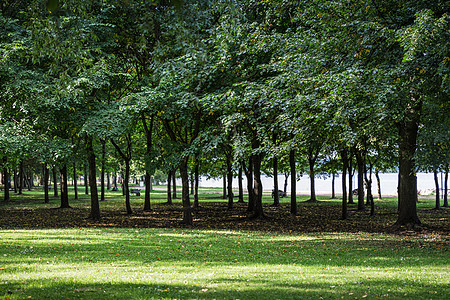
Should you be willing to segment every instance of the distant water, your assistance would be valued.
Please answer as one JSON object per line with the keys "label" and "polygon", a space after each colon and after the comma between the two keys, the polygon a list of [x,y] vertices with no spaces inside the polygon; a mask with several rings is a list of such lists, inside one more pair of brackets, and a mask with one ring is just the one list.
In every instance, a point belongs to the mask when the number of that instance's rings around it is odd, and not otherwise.
{"label": "distant water", "polygon": [[[397,195],[398,173],[384,173],[380,174],[381,192],[384,195]],[[427,190],[429,191],[435,188],[433,173],[417,173],[418,189],[423,191]],[[331,194],[332,185],[332,181],[331,177],[325,178],[317,176],[315,180],[316,194]],[[298,194],[308,194],[310,191],[310,181],[309,176],[306,174],[298,178],[296,190]],[[223,187],[223,182],[222,178],[214,179],[208,179],[201,177],[199,184],[200,187]],[[263,188],[265,191],[269,191],[273,189],[273,178],[265,176],[262,179]],[[342,176],[338,175],[335,179],[335,192],[338,194],[342,193]],[[283,189],[285,179],[284,175],[278,175],[279,189]],[[373,174],[372,179],[373,185],[372,190],[373,194],[377,194],[377,184],[375,176]],[[357,188],[357,174],[355,174],[353,178],[353,189]],[[233,188],[238,188],[238,183],[237,178],[234,178],[233,183]],[[290,191],[290,177],[288,180],[287,191]],[[439,172],[439,184],[441,189],[441,175]],[[246,186],[246,180],[244,175],[244,189]],[[177,185],[181,185],[181,181],[178,180]]]}

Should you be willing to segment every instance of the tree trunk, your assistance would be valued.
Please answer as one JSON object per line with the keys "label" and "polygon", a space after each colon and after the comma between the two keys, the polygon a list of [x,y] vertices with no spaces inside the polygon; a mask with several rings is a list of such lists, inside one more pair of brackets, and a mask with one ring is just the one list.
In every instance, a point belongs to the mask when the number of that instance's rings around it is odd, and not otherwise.
{"label": "tree trunk", "polygon": [[18,194],[21,195],[23,194],[24,176],[24,173],[23,162],[22,160],[19,165],[19,179],[18,190]]}
{"label": "tree trunk", "polygon": [[76,162],[74,162],[73,165],[73,176],[74,192],[74,199],[77,200],[78,198],[78,184],[77,175]]}
{"label": "tree trunk", "polygon": [[342,169],[342,212],[341,219],[345,221],[348,217],[347,199],[346,180],[346,172],[348,169],[348,162],[349,162],[347,154],[347,149],[345,149],[341,151],[341,156],[343,164]]}
{"label": "tree trunk", "polygon": [[377,180],[377,184],[378,198],[380,200],[382,199],[381,188],[381,184],[379,175],[379,171],[377,169],[375,172],[375,176]]}
{"label": "tree trunk", "polygon": [[101,139],[102,149],[101,168],[100,181],[101,187],[100,192],[101,198],[100,196],[100,201],[105,201],[105,172],[106,154],[106,141],[102,140]]}
{"label": "tree trunk", "polygon": [[3,171],[4,189],[4,197],[3,201],[6,202],[10,202],[10,196],[9,189],[10,185],[9,183],[10,177],[7,166],[6,167],[7,161],[6,155],[3,159]]}
{"label": "tree trunk", "polygon": [[89,172],[89,168],[88,164],[84,164],[84,178],[85,194],[87,195],[89,194],[89,190],[88,179],[90,173]]}
{"label": "tree trunk", "polygon": [[444,185],[444,200],[443,207],[449,207],[448,200],[448,180],[449,166],[447,165],[445,170]]}
{"label": "tree trunk", "polygon": [[309,166],[310,184],[310,199],[306,202],[317,202],[317,200],[315,190],[315,174],[314,167],[316,158],[311,155],[308,158]]}
{"label": "tree trunk", "polygon": [[173,205],[172,204],[172,192],[171,188],[172,176],[173,171],[171,170],[170,169],[168,173],[167,186],[167,204]]}
{"label": "tree trunk", "polygon": [[[253,157],[254,179],[254,194],[255,206],[254,213],[253,217],[261,219],[262,218],[264,218],[262,202],[262,196],[263,188],[261,180],[261,165],[262,155],[260,154],[254,154]],[[255,144],[258,146],[258,147],[252,149],[256,149],[259,147],[259,142]]]}
{"label": "tree trunk", "polygon": [[111,178],[111,173],[108,171],[106,176],[107,180],[107,190],[110,190],[111,188],[111,180],[110,176]]}
{"label": "tree trunk", "polygon": [[226,177],[227,177],[225,173],[222,178],[223,186],[223,190],[222,199],[226,199],[227,197],[227,182]]}
{"label": "tree trunk", "polygon": [[372,192],[372,163],[370,163],[369,166],[369,176],[367,176],[367,170],[366,163],[364,169],[365,179],[367,191],[367,205],[370,205],[370,216],[374,216],[375,214],[375,210],[373,197]]}
{"label": "tree trunk", "polygon": [[194,208],[198,208],[199,206],[199,161],[197,156],[195,156],[194,163],[194,204]]}
{"label": "tree trunk", "polygon": [[144,207],[144,211],[147,211],[145,212],[151,211],[151,203],[150,199],[151,187],[151,177],[150,173],[147,168],[145,176],[145,194]]}
{"label": "tree trunk", "polygon": [[13,176],[14,186],[13,184],[14,189],[14,193],[18,193],[18,177],[16,167],[13,172]]}
{"label": "tree trunk", "polygon": [[273,172],[274,180],[273,199],[273,206],[279,206],[280,202],[279,200],[279,196],[278,189],[279,191],[278,180],[278,158],[275,156],[273,159]]}
{"label": "tree trunk", "polygon": [[132,211],[130,201],[129,181],[130,175],[130,161],[129,159],[125,159],[125,174],[123,182],[125,194],[126,206],[127,215],[131,215],[132,213]]}
{"label": "tree trunk", "polygon": [[[254,211],[255,203],[255,199],[253,187],[253,160],[250,156],[248,168],[244,169],[245,174],[247,179],[248,202],[247,212],[252,212]],[[244,163],[241,164],[244,166]]]}
{"label": "tree trunk", "polygon": [[190,173],[189,172],[190,182],[190,195],[194,195],[195,186],[194,177],[194,172],[192,169]]}
{"label": "tree trunk", "polygon": [[289,160],[290,164],[291,188],[291,200],[290,213],[293,215],[297,215],[297,211],[296,192],[296,176],[295,155],[295,150],[291,149],[293,150],[290,150]]}
{"label": "tree trunk", "polygon": [[438,171],[436,169],[432,172],[434,173],[435,189],[436,190],[435,194],[435,209],[438,210],[440,209],[440,191],[439,186]]}
{"label": "tree trunk", "polygon": [[414,157],[416,149],[418,126],[418,112],[413,109],[406,118],[406,121],[398,124],[399,134],[399,185],[398,189],[399,213],[396,225],[409,225],[407,224],[418,225],[421,223],[417,215],[416,200],[417,202],[417,178],[415,174],[415,162]]}
{"label": "tree trunk", "polygon": [[353,198],[353,163],[352,156],[353,156],[351,151],[349,151],[348,160],[348,179],[349,183],[348,188],[349,188],[348,193],[348,204],[355,204]]}
{"label": "tree trunk", "polygon": [[364,190],[364,163],[363,154],[362,150],[357,149],[359,150],[354,151],[356,152],[356,156],[358,172],[358,208],[356,209],[360,210],[358,211],[365,210],[364,195],[365,197]]}
{"label": "tree trunk", "polygon": [[174,167],[172,174],[172,184],[173,194],[172,198],[175,199],[177,199],[177,195],[176,178],[176,170]]}
{"label": "tree trunk", "polygon": [[[89,171],[89,182],[91,193],[90,192],[91,198],[91,208],[90,217],[95,220],[100,220],[100,212],[98,194],[97,186],[96,181],[96,168],[95,153],[93,147],[93,137],[86,137],[87,140],[86,147],[88,157]],[[85,183],[87,178],[85,177]]]}
{"label": "tree trunk", "polygon": [[58,197],[57,176],[57,172],[56,167],[53,167],[52,171],[53,179],[54,193],[54,197]]}
{"label": "tree trunk", "polygon": [[180,168],[180,172],[182,183],[182,193],[183,215],[183,219],[182,223],[190,226],[193,225],[193,220],[192,213],[189,196],[189,188],[188,167],[188,157],[185,157],[181,163]]}
{"label": "tree trunk", "polygon": [[287,189],[288,181],[290,173],[284,173],[285,178],[284,181],[284,186],[283,190],[286,195],[287,193]]}
{"label": "tree trunk", "polygon": [[238,203],[244,203],[244,199],[243,182],[243,172],[242,167],[243,166],[239,167],[238,176],[239,195]]}
{"label": "tree trunk", "polygon": [[43,166],[44,180],[43,178],[44,186],[44,203],[49,203],[49,170],[46,162],[45,164],[44,162]]}
{"label": "tree trunk", "polygon": [[60,208],[70,208],[68,194],[67,165],[66,166],[65,162],[60,170],[61,177],[60,180],[61,196],[60,194],[61,200],[61,204]]}
{"label": "tree trunk", "polygon": [[231,154],[229,155],[227,155],[227,184],[228,208],[229,210],[233,208],[233,199],[234,197],[233,192],[233,188],[232,184],[233,178],[232,163]]}
{"label": "tree trunk", "polygon": [[335,175],[333,172],[332,177],[332,190],[331,199],[335,199],[336,198],[335,195]]}

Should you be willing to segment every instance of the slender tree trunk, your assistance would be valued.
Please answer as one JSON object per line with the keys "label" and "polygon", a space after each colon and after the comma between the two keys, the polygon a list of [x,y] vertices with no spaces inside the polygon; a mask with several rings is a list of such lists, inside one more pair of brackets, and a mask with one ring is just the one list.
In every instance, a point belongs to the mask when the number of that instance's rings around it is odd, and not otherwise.
{"label": "slender tree trunk", "polygon": [[171,188],[172,176],[173,171],[171,169],[168,173],[167,186],[167,204],[173,205],[172,204],[172,192]]}
{"label": "slender tree trunk", "polygon": [[348,168],[348,163],[349,161],[347,155],[347,149],[345,149],[341,151],[341,156],[343,164],[342,169],[342,214],[341,219],[345,221],[348,217],[347,201],[346,178],[346,172]]}
{"label": "slender tree trunk", "polygon": [[296,190],[296,176],[295,155],[295,150],[291,149],[290,152],[289,159],[290,163],[291,183],[291,202],[290,213],[293,215],[297,215],[297,211]]}
{"label": "slender tree trunk", "polygon": [[348,195],[348,204],[355,204],[353,198],[353,168],[352,151],[349,151],[348,162],[348,179],[349,183],[348,188],[349,186]]}
{"label": "slender tree trunk", "polygon": [[23,163],[23,161],[22,160],[19,165],[19,183],[18,194],[21,195],[23,194],[24,176]]}
{"label": "slender tree trunk", "polygon": [[177,199],[177,195],[176,178],[176,170],[174,167],[172,174],[172,184],[173,194],[172,198],[175,199]]}
{"label": "slender tree trunk", "polygon": [[105,201],[105,172],[106,154],[106,142],[105,140],[101,140],[102,149],[101,166],[100,183],[101,185],[100,192],[101,198],[100,196],[100,201]]}
{"label": "slender tree trunk", "polygon": [[226,199],[227,197],[227,184],[226,177],[227,177],[225,173],[222,178],[223,186],[223,190],[222,199]]}
{"label": "slender tree trunk", "polygon": [[278,189],[279,191],[278,178],[278,158],[275,156],[273,159],[273,170],[274,182],[273,197],[274,203],[273,201],[273,206],[279,206],[280,202],[279,200],[279,196]]}
{"label": "slender tree trunk", "polygon": [[56,167],[53,167],[52,171],[53,179],[54,193],[54,197],[58,197],[58,189],[57,184],[58,186],[57,179],[57,171]]}
{"label": "slender tree trunk", "polygon": [[284,194],[287,194],[287,189],[288,181],[290,173],[284,173],[285,178],[284,181],[284,189],[283,187]]}
{"label": "slender tree trunk", "polygon": [[447,165],[446,167],[444,181],[444,200],[443,207],[449,207],[448,200],[448,180],[449,166]]}
{"label": "slender tree trunk", "polygon": [[315,173],[314,169],[315,161],[316,159],[311,155],[308,159],[309,164],[310,186],[310,192],[311,196],[308,202],[317,202],[317,200],[315,190]]}
{"label": "slender tree trunk", "polygon": [[131,205],[130,200],[129,182],[130,174],[130,161],[129,159],[125,159],[125,176],[123,181],[125,194],[126,204],[127,215],[131,215],[132,213]]}
{"label": "slender tree trunk", "polygon": [[239,198],[238,203],[244,203],[244,199],[243,182],[243,173],[242,166],[239,167],[238,175],[238,179],[239,193]]}
{"label": "slender tree trunk", "polygon": [[365,197],[364,190],[364,162],[362,150],[356,150],[356,156],[358,171],[358,210],[365,210],[364,195]]}
{"label": "slender tree trunk", "polygon": [[111,173],[108,171],[106,176],[107,180],[107,190],[110,190],[111,188],[111,180],[110,176],[111,178]]}
{"label": "slender tree trunk", "polygon": [[6,165],[7,164],[7,160],[6,155],[3,159],[3,171],[4,189],[4,198],[3,200],[6,204],[6,202],[10,202],[10,192],[9,194],[10,182],[9,184],[10,177],[8,169]]}
{"label": "slender tree trunk", "polygon": [[438,210],[440,209],[440,191],[439,186],[438,171],[436,169],[432,172],[434,173],[435,189],[436,190],[435,194],[435,209]]}
{"label": "slender tree trunk", "polygon": [[77,200],[78,198],[78,186],[77,175],[76,162],[74,162],[73,165],[73,176],[74,192],[74,199]]}
{"label": "slender tree trunk", "polygon": [[88,195],[89,193],[89,184],[88,186],[89,180],[88,178],[90,173],[89,171],[89,167],[88,164],[84,164],[84,178],[85,194]]}
{"label": "slender tree trunk", "polygon": [[[263,188],[261,178],[261,165],[262,155],[260,154],[253,155],[254,178],[254,188],[255,206],[254,213],[253,217],[258,218],[264,218],[262,202],[262,196]],[[256,149],[259,147],[259,143],[260,142],[256,143],[257,147],[252,149]]]}
{"label": "slender tree trunk", "polygon": [[198,157],[196,154],[194,161],[194,205],[193,203],[194,208],[198,208],[199,206],[199,162]]}
{"label": "slender tree trunk", "polygon": [[227,190],[228,196],[228,209],[232,209],[233,207],[233,197],[234,199],[232,182],[233,180],[233,176],[232,165],[231,154],[229,155],[227,155]]}
{"label": "slender tree trunk", "polygon": [[61,177],[60,181],[61,195],[60,194],[61,200],[61,204],[60,208],[70,208],[68,194],[67,165],[64,163],[60,170]]}
{"label": "slender tree trunk", "polygon": [[416,149],[418,126],[418,110],[411,108],[409,114],[402,123],[398,124],[399,134],[399,191],[398,196],[399,206],[399,214],[395,225],[408,225],[406,224],[419,225],[421,223],[417,215],[417,178],[415,174],[415,162],[414,157]]}
{"label": "slender tree trunk", "polygon": [[194,177],[194,172],[192,169],[190,173],[189,172],[190,182],[190,195],[194,195],[195,186]]}
{"label": "slender tree trunk", "polygon": [[331,199],[335,199],[336,198],[335,195],[335,175],[333,172],[332,177],[332,190]]}
{"label": "slender tree trunk", "polygon": [[14,193],[18,193],[18,181],[19,183],[16,167],[13,172],[14,189]]}
{"label": "slender tree trunk", "polygon": [[373,200],[372,189],[372,163],[370,163],[369,166],[369,177],[367,174],[367,170],[366,163],[364,169],[365,179],[367,190],[367,205],[370,205],[370,216],[374,216],[375,215],[374,198]]}
{"label": "slender tree trunk", "polygon": [[247,213],[248,212],[253,212],[255,208],[255,197],[253,187],[253,161],[252,157],[250,157],[248,167],[245,171],[245,173],[247,180],[248,201]]}
{"label": "slender tree trunk", "polygon": [[185,157],[181,163],[180,168],[180,172],[182,183],[182,192],[183,214],[183,224],[189,225],[193,225],[192,209],[191,208],[189,196],[189,188],[188,167],[188,157]]}
{"label": "slender tree trunk", "polygon": [[44,177],[43,175],[44,191],[44,203],[49,203],[49,170],[47,164],[48,163],[44,163],[43,165],[43,169]]}
{"label": "slender tree trunk", "polygon": [[[86,148],[88,156],[89,172],[89,182],[91,193],[90,192],[91,198],[91,208],[90,217],[95,220],[100,220],[100,212],[98,194],[97,186],[96,181],[96,160],[95,153],[93,147],[93,138],[87,136],[86,139],[87,139]],[[85,177],[86,182],[87,177]]]}
{"label": "slender tree trunk", "polygon": [[377,180],[377,184],[378,198],[380,200],[382,199],[381,188],[381,184],[379,175],[379,171],[377,169],[375,172],[375,176]]}

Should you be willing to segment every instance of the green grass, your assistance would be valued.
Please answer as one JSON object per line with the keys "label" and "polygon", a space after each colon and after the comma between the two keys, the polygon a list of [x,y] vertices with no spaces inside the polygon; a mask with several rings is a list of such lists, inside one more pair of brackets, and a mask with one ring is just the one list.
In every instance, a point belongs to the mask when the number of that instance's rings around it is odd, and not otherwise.
{"label": "green grass", "polygon": [[[355,232],[286,233],[243,230],[148,228],[91,228],[30,229],[18,227],[0,228],[0,299],[214,299],[359,299],[363,298],[420,299],[450,299],[450,261],[448,236],[429,234],[409,234],[403,235],[383,233]],[[50,204],[42,204],[42,190],[27,192],[23,196],[13,195],[12,204],[0,206],[0,210],[13,207],[17,209],[42,209],[58,207],[59,199],[52,199]],[[101,203],[102,211],[124,207],[124,201],[119,193],[108,193],[106,202]],[[89,198],[80,192],[80,200],[69,200],[74,207],[89,207]],[[152,195],[152,205],[167,201],[165,191],[155,191]],[[395,199],[387,198],[376,203],[380,207],[395,208]],[[200,201],[218,201],[220,195],[201,194]],[[339,205],[340,201],[322,197],[319,205]],[[143,197],[132,196],[132,203],[136,209],[142,206]],[[433,208],[433,199],[422,200],[420,206],[426,209]],[[298,196],[299,201],[307,200],[308,196]],[[269,195],[264,197],[265,203],[271,203]],[[290,199],[282,199],[286,204]],[[300,204],[305,207],[313,204]]]}

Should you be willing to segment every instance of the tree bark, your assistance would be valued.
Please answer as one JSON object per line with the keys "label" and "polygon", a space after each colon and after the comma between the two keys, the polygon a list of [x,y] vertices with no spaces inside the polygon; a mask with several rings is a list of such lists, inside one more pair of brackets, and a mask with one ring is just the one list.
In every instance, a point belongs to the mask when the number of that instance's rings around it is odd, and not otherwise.
{"label": "tree bark", "polygon": [[317,202],[317,200],[315,190],[315,174],[314,167],[316,159],[316,158],[311,155],[308,158],[309,167],[310,185],[310,200],[309,198],[308,202]]}
{"label": "tree bark", "polygon": [[183,219],[182,223],[191,226],[193,225],[193,220],[192,213],[189,196],[189,188],[188,167],[188,157],[185,157],[181,163],[180,168],[180,172],[182,183],[182,193],[183,215]]}
{"label": "tree bark", "polygon": [[288,172],[289,173],[284,173],[285,178],[284,181],[284,186],[283,190],[286,195],[287,193],[287,189],[288,181],[290,173]]}
{"label": "tree bark", "polygon": [[60,170],[61,177],[60,180],[61,196],[60,194],[61,200],[61,204],[60,208],[70,208],[68,194],[68,190],[67,171],[67,165],[64,163]]}
{"label": "tree bark", "polygon": [[48,163],[44,163],[43,165],[44,181],[43,179],[44,185],[44,203],[49,203],[49,170],[47,164]]}
{"label": "tree bark", "polygon": [[126,206],[127,215],[131,215],[132,214],[132,210],[130,202],[129,180],[130,176],[130,161],[129,159],[125,159],[125,174],[123,182],[125,194]]}
{"label": "tree bark", "polygon": [[76,162],[74,162],[73,165],[73,176],[74,192],[74,199],[77,200],[78,198],[78,184],[77,175]]}
{"label": "tree bark", "polygon": [[342,167],[342,212],[341,219],[345,221],[348,217],[347,199],[346,180],[346,172],[348,168],[348,162],[349,162],[347,154],[347,149],[345,149],[341,151],[341,156],[343,164]]}
{"label": "tree bark", "polygon": [[53,179],[54,193],[54,197],[58,197],[58,188],[57,184],[58,186],[57,177],[57,171],[56,167],[53,167],[52,171]]}
{"label": "tree bark", "polygon": [[174,167],[172,174],[172,184],[173,194],[172,198],[175,199],[177,199],[177,195],[176,178],[176,170]]}
{"label": "tree bark", "polygon": [[88,195],[89,193],[89,187],[88,182],[89,184],[88,178],[90,173],[89,170],[89,165],[88,167],[89,161],[88,164],[84,164],[84,178],[85,194]]}
{"label": "tree bark", "polygon": [[172,204],[172,192],[171,188],[172,176],[173,171],[171,170],[170,169],[168,173],[167,186],[167,204],[173,205]]}
{"label": "tree bark", "polygon": [[417,210],[416,206],[417,198],[417,178],[415,174],[415,162],[414,157],[416,149],[418,126],[418,110],[411,108],[408,114],[403,122],[397,124],[399,132],[399,185],[398,189],[399,213],[396,225],[420,225],[421,223],[417,215]]}
{"label": "tree bark", "polygon": [[336,198],[335,195],[335,175],[333,172],[332,177],[332,190],[331,199],[335,199]]}
{"label": "tree bark", "polygon": [[[261,178],[261,165],[262,155],[260,154],[254,154],[253,157],[254,179],[254,194],[255,206],[254,213],[253,217],[261,219],[264,218],[263,208],[262,203],[262,196],[263,188]],[[255,149],[259,148],[259,142],[256,143],[257,146]]]}
{"label": "tree bark", "polygon": [[227,177],[225,173],[222,178],[223,188],[222,199],[226,199],[227,197],[227,182],[226,177]]}
{"label": "tree bark", "polygon": [[101,166],[100,183],[101,185],[100,192],[101,198],[100,196],[100,201],[105,201],[105,172],[106,154],[106,142],[105,140],[101,140],[102,149]]}
{"label": "tree bark", "polygon": [[438,210],[440,209],[440,191],[438,175],[438,171],[436,169],[432,172],[434,173],[435,191],[436,189],[435,196],[435,209]]}
{"label": "tree bark", "polygon": [[296,190],[296,176],[295,155],[295,150],[291,149],[289,157],[291,178],[291,198],[290,213],[293,215],[297,215],[297,211]]}
{"label": "tree bark", "polygon": [[227,154],[227,184],[228,208],[229,210],[233,208],[233,197],[234,199],[232,182],[233,180],[233,174],[232,165],[231,152],[228,156]]}
{"label": "tree bark", "polygon": [[443,207],[449,207],[448,200],[448,180],[449,166],[447,165],[445,170],[444,189],[444,200]]}
{"label": "tree bark", "polygon": [[278,158],[275,156],[273,159],[273,172],[274,180],[273,199],[273,206],[279,206],[280,202],[279,200],[279,196],[278,189],[279,191],[278,178]]}
{"label": "tree bark", "polygon": [[196,154],[194,161],[194,204],[194,208],[198,208],[199,206],[199,162],[198,157]]}
{"label": "tree bark", "polygon": [[365,197],[364,188],[364,163],[363,154],[362,150],[357,149],[359,150],[355,150],[358,172],[358,208],[356,209],[360,210],[358,211],[365,210],[364,195]]}
{"label": "tree bark", "polygon": [[[96,166],[95,153],[93,147],[93,137],[86,137],[87,139],[86,148],[88,156],[89,172],[89,182],[91,193],[90,192],[91,198],[91,208],[90,217],[95,220],[100,220],[100,212],[98,194],[97,186],[96,181]],[[86,179],[88,177],[85,177],[85,181]]]}
{"label": "tree bark", "polygon": [[241,163],[244,169],[244,172],[246,176],[247,182],[248,199],[248,203],[247,212],[254,212],[255,202],[254,198],[255,199],[253,187],[253,160],[251,156],[250,158],[248,167],[246,168],[244,163],[243,162]]}
{"label": "tree bark", "polygon": [[110,171],[108,171],[106,176],[107,180],[107,190],[110,190],[111,188],[111,175]]}
{"label": "tree bark", "polygon": [[352,156],[353,156],[351,151],[349,151],[348,154],[348,166],[347,164],[348,170],[348,183],[349,181],[348,190],[348,204],[355,204],[353,198],[353,163]]}
{"label": "tree bark", "polygon": [[238,203],[244,203],[244,199],[243,182],[243,173],[242,166],[239,167],[238,176],[238,180],[239,192]]}
{"label": "tree bark", "polygon": [[6,165],[7,164],[7,160],[6,155],[3,159],[3,171],[4,189],[4,197],[3,202],[10,202],[10,196],[9,189],[10,185],[9,181],[10,179],[10,175],[8,169]]}
{"label": "tree bark", "polygon": [[19,179],[18,190],[18,194],[21,195],[23,194],[24,176],[24,173],[23,162],[22,160],[19,165]]}
{"label": "tree bark", "polygon": [[381,188],[381,184],[379,175],[379,171],[377,169],[375,172],[375,176],[377,180],[377,184],[378,198],[380,200],[382,199]]}

